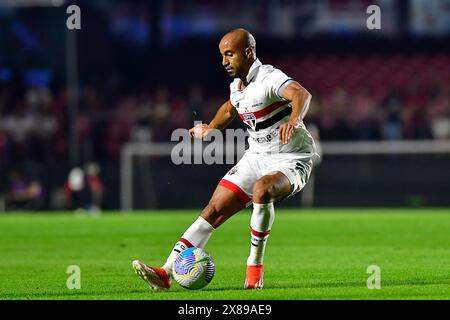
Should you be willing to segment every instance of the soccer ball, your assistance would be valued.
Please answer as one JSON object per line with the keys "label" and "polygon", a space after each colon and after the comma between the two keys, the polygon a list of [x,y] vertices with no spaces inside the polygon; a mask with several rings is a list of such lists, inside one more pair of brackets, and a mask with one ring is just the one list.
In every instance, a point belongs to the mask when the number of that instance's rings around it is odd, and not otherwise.
{"label": "soccer ball", "polygon": [[203,288],[212,281],[215,271],[215,267],[213,259],[207,252],[200,248],[192,247],[180,253],[175,260],[173,267],[173,277],[181,286],[187,289],[195,290]]}

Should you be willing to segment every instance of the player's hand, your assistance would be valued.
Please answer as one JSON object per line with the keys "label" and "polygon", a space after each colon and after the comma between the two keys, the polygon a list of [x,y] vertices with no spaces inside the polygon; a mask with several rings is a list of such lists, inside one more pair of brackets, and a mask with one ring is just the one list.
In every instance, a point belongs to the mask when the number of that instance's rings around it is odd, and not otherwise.
{"label": "player's hand", "polygon": [[189,133],[191,137],[203,140],[206,135],[212,130],[207,124],[203,123],[199,124],[189,130]]}
{"label": "player's hand", "polygon": [[279,131],[280,139],[283,144],[287,144],[291,137],[295,129],[297,124],[294,123],[290,121],[284,124],[283,124],[279,127]]}

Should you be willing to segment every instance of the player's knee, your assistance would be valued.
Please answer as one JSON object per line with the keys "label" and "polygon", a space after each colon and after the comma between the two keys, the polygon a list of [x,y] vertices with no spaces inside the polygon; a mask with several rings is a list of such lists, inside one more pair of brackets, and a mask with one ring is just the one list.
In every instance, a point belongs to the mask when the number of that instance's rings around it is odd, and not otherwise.
{"label": "player's knee", "polygon": [[267,181],[263,179],[260,179],[254,184],[253,189],[253,202],[258,203],[270,203],[273,197],[272,192],[273,194],[273,188],[272,184]]}

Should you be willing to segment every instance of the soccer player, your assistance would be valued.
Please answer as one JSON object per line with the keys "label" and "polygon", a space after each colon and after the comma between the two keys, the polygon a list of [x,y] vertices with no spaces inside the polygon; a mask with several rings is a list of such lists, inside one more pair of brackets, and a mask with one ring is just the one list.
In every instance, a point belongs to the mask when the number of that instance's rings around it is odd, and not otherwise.
{"label": "soccer player", "polygon": [[222,64],[229,76],[234,79],[230,85],[230,97],[219,109],[209,124],[202,123],[189,130],[192,137],[203,139],[213,129],[224,129],[237,115],[242,119],[249,133],[249,147],[239,162],[220,181],[209,202],[195,222],[190,226],[176,243],[163,266],[159,268],[149,266],[138,260],[133,261],[132,265],[138,275],[154,289],[170,289],[172,277],[172,267],[177,254],[190,247],[204,248],[215,229],[236,213],[253,203],[253,210],[250,222],[250,253],[247,260],[246,276],[244,289],[261,289],[263,285],[263,261],[265,249],[275,216],[274,203],[298,193],[306,184],[312,169],[312,159],[316,152],[315,142],[302,121],[308,109],[312,95],[296,81],[272,66],[263,64],[256,56],[256,43],[254,38],[246,29],[235,29],[224,35],[219,44],[219,49],[222,56]]}

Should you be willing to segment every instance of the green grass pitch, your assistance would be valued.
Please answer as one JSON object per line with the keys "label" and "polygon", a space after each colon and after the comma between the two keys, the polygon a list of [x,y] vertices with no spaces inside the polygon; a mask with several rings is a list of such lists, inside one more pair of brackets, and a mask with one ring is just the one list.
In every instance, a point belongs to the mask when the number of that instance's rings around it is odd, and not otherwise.
{"label": "green grass pitch", "polygon": [[[212,282],[204,290],[190,291],[174,284],[170,291],[160,292],[150,291],[147,286],[134,272],[131,266],[132,259],[140,259],[152,265],[162,265],[173,244],[198,215],[198,210],[143,212],[131,214],[107,213],[97,216],[86,216],[71,214],[0,214],[0,299],[259,299],[450,299],[450,209],[323,209],[307,210],[278,209],[265,255],[265,289],[256,291],[243,290],[246,260],[249,250],[249,228],[250,210],[246,209],[229,220],[214,233],[205,249],[215,258],[216,273]],[[66,270],[69,265],[78,265],[81,270],[81,290],[69,290],[66,286],[67,277]],[[366,269],[370,264],[381,267],[381,289],[368,289],[366,283],[369,276]]]}

